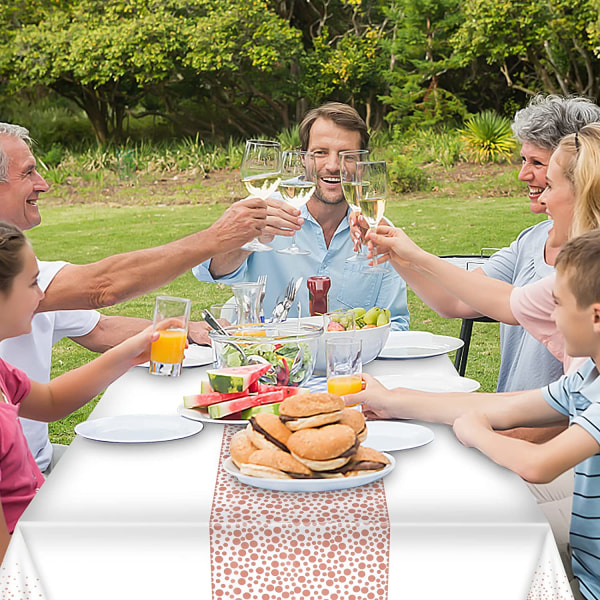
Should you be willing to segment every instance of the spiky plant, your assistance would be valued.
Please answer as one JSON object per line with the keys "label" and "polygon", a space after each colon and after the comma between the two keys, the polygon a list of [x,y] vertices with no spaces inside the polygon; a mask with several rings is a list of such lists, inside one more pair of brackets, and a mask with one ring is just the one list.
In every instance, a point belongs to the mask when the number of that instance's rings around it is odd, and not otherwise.
{"label": "spiky plant", "polygon": [[516,145],[516,141],[512,133],[510,120],[490,110],[487,110],[471,117],[465,123],[465,129],[461,130],[461,136],[465,144],[465,153],[467,160],[482,164],[489,162],[499,162],[503,160],[509,161]]}

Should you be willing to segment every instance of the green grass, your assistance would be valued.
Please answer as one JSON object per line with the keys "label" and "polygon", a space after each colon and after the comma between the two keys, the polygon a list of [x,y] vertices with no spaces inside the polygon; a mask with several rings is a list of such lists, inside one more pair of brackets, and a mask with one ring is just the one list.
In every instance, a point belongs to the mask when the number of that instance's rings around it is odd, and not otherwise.
{"label": "green grass", "polygon": [[[28,233],[38,256],[45,260],[68,260],[75,263],[87,263],[115,253],[158,245],[206,227],[216,219],[231,201],[243,194],[236,173],[220,172],[207,178],[162,181],[161,186],[151,181],[139,181],[135,186],[135,198],[143,201],[139,205],[132,199],[130,183],[104,189],[101,184],[90,187],[83,198],[78,196],[73,186],[58,186],[41,206],[43,224]],[[515,239],[519,232],[544,218],[530,214],[520,185],[516,180],[516,167],[473,168],[473,172],[449,172],[433,191],[392,198],[386,215],[398,226],[403,227],[418,244],[436,254],[477,253],[483,248],[503,247]],[[201,309],[231,296],[225,286],[200,283],[189,272],[167,286],[148,295],[104,310],[105,314],[119,314],[150,318],[155,296],[160,293],[191,298],[193,302],[192,317],[198,319]],[[494,391],[499,361],[498,324],[476,323],[466,374],[482,383],[482,391]],[[459,336],[461,320],[441,318],[427,307],[409,290],[408,302],[411,315],[411,329],[430,331],[445,335]],[[64,340],[55,346],[53,358],[53,377],[91,359],[93,354],[68,340]],[[88,416],[94,402],[66,419],[51,425],[51,440],[67,444],[72,438],[74,425]]]}

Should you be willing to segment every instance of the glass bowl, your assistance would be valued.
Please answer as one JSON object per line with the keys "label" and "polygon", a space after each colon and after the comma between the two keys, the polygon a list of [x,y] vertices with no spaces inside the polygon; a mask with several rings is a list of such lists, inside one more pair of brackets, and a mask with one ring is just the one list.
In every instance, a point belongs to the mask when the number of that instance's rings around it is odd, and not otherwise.
{"label": "glass bowl", "polygon": [[276,385],[303,386],[313,374],[320,340],[324,330],[320,324],[304,324],[283,322],[279,324],[259,324],[231,326],[224,328],[229,336],[213,331],[208,332],[215,352],[217,368],[234,367],[261,362],[269,362],[274,368],[260,378],[261,383]]}

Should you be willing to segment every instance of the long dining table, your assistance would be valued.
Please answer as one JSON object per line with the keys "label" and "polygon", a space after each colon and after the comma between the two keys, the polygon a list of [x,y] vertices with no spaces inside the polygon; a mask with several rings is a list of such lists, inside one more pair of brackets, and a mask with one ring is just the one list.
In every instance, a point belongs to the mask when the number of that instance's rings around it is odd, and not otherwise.
{"label": "long dining table", "polygon": [[[394,453],[396,468],[383,479],[365,486],[333,492],[273,492],[243,485],[222,469],[228,441],[237,426],[207,423],[197,435],[169,441],[125,444],[96,441],[77,436],[17,524],[0,571],[1,598],[70,600],[175,598],[272,600],[276,598],[408,600],[458,598],[462,600],[561,599],[573,598],[549,526],[521,479],[476,451],[462,446],[448,426],[425,424],[436,436],[430,444]],[[176,415],[184,394],[198,393],[207,367],[185,368],[179,378],[151,376],[145,368],[133,368],[108,388],[88,419],[119,415]],[[374,360],[363,369],[376,376],[389,374],[438,378],[458,377],[448,356],[410,360]]]}

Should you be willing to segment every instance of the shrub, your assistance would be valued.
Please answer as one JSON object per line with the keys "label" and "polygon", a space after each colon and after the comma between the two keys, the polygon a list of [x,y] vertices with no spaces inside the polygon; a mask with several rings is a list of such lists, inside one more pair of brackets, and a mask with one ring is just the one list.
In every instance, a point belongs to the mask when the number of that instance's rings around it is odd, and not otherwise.
{"label": "shrub", "polygon": [[460,132],[465,144],[465,153],[468,160],[482,164],[488,162],[497,162],[510,160],[513,151],[517,144],[512,133],[510,120],[497,114],[493,111],[485,111],[469,118],[465,124],[465,128]]}
{"label": "shrub", "polygon": [[396,152],[392,157],[387,160],[388,177],[389,183],[393,191],[397,193],[401,193],[412,192],[427,189],[430,185],[430,178],[424,171],[407,156]]}

